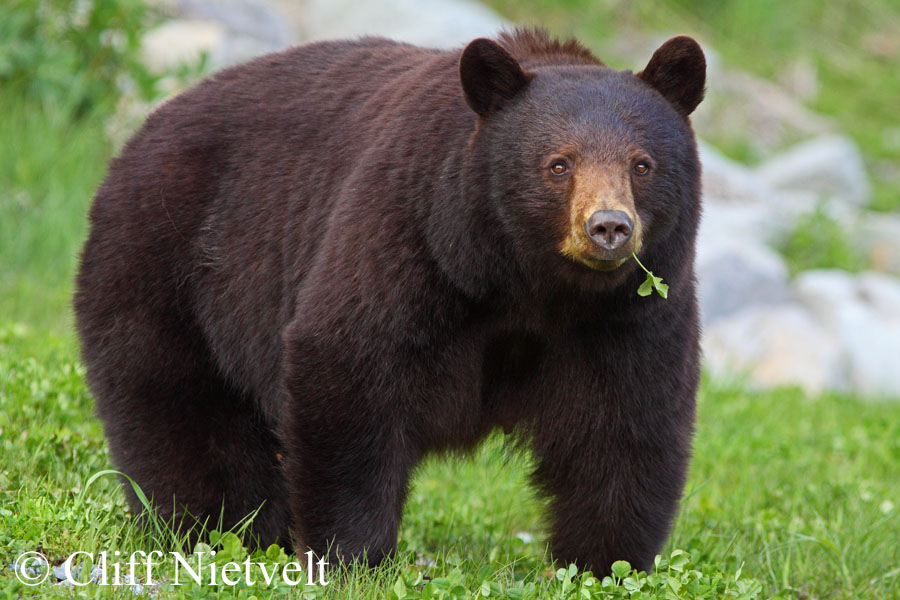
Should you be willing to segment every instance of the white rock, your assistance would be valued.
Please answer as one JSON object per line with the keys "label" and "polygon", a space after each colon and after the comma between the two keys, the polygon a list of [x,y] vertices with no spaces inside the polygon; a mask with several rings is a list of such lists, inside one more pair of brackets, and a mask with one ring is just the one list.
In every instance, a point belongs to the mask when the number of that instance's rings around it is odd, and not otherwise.
{"label": "white rock", "polygon": [[153,0],[161,10],[177,17],[146,34],[144,41],[144,61],[156,71],[163,72],[184,63],[196,63],[204,51],[208,56],[208,66],[213,70],[245,61],[267,53],[278,51],[300,42],[301,37],[297,21],[301,6],[287,1],[264,0]]}
{"label": "white rock", "polygon": [[900,398],[900,377],[898,377],[898,365],[900,365],[900,319],[886,319],[860,301],[841,305],[836,313],[833,325],[838,332],[843,350],[846,354],[849,365],[849,377],[852,388],[855,393],[865,397],[881,397]]}
{"label": "white rock", "polygon": [[283,46],[253,37],[242,35],[229,35],[221,45],[210,54],[210,66],[215,69],[244,62],[265,54],[282,50]]}
{"label": "white rock", "polygon": [[699,246],[696,266],[702,319],[704,323],[709,323],[753,305],[770,305],[783,303],[791,297],[788,271],[783,259],[775,252],[764,245],[735,235],[732,239],[719,238]]}
{"label": "white rock", "polygon": [[900,364],[900,281],[887,275],[871,272],[855,276],[840,270],[816,270],[800,273],[795,282],[796,296],[837,339],[847,364],[849,390],[862,396],[883,396],[900,398],[900,378],[897,371]]}
{"label": "white rock", "polygon": [[483,36],[493,36],[507,24],[489,9],[471,0],[371,0],[364,2],[349,0],[306,0],[306,37],[311,40],[355,38],[366,35],[379,35],[414,44],[435,47],[450,47],[462,45],[475,38]]}
{"label": "white rock", "polygon": [[859,297],[878,314],[883,318],[891,320],[900,319],[900,278],[877,272],[869,271],[860,274],[857,278],[857,285]]}
{"label": "white rock", "polygon": [[754,202],[731,204],[708,202],[704,204],[700,227],[698,234],[701,247],[705,245],[713,246],[722,240],[729,241],[749,240],[747,243],[767,245],[783,239],[794,227],[799,217],[814,209],[814,205],[804,203],[804,198],[786,194],[781,196],[782,200],[779,207],[769,204]]}
{"label": "white rock", "polygon": [[870,194],[870,186],[859,150],[852,140],[843,136],[829,135],[815,138],[796,145],[784,152],[776,155],[757,168],[756,173],[767,183],[778,190],[797,191],[811,191],[819,194],[823,199],[837,200],[860,206],[868,201]]}
{"label": "white rock", "polygon": [[691,118],[697,132],[705,138],[737,146],[747,145],[751,154],[762,159],[770,157],[774,152],[800,140],[830,132],[835,129],[828,120],[810,110],[794,96],[772,82],[738,70],[724,68],[708,77],[708,87],[706,97]]}
{"label": "white rock", "polygon": [[283,49],[299,40],[298,32],[294,31],[290,20],[282,13],[281,6],[277,6],[270,0],[178,0],[180,10],[185,16],[216,22],[228,30],[229,34],[242,38],[251,38],[259,41],[274,49]]}
{"label": "white rock", "polygon": [[900,214],[889,214],[873,212],[861,214],[856,240],[859,245],[866,253],[870,263],[876,269],[900,275]]}
{"label": "white rock", "polygon": [[751,169],[726,157],[708,144],[701,141],[698,146],[702,168],[702,185],[704,205],[700,236],[709,239],[742,237],[765,243],[775,242],[792,230],[799,217],[814,210],[819,202],[818,195],[807,192],[777,190],[765,182]]}
{"label": "white rock", "polygon": [[763,231],[766,226],[767,212],[764,206],[754,203],[729,205],[714,203],[705,203],[703,210],[698,235],[698,253],[702,256],[707,253],[707,248],[712,248],[723,242],[746,240],[750,243],[758,243],[767,237]]}
{"label": "white rock", "polygon": [[705,328],[703,340],[704,361],[715,376],[723,377],[732,374],[745,374],[754,385],[763,387],[798,385],[812,395],[830,388],[844,388],[846,383],[841,350],[834,336],[824,328],[801,306],[794,304],[785,304],[777,307],[752,307],[720,320]]}
{"label": "white rock", "polygon": [[226,41],[226,31],[223,26],[215,22],[200,20],[176,19],[165,22],[147,33],[142,40],[142,55],[144,63],[151,69],[157,72],[165,72],[183,63],[197,63],[204,52],[212,54]]}
{"label": "white rock", "polygon": [[808,104],[813,103],[818,96],[821,89],[821,84],[817,67],[808,57],[795,57],[779,72],[778,82],[780,86],[797,98]]}
{"label": "white rock", "polygon": [[702,166],[702,185],[704,200],[708,202],[735,203],[763,203],[772,199],[775,195],[774,190],[748,167],[730,159],[708,144],[702,141],[698,141],[698,147],[699,155]]}
{"label": "white rock", "polygon": [[834,323],[843,306],[859,302],[855,278],[848,272],[836,269],[818,269],[802,272],[796,277],[794,283],[795,297],[804,305],[813,312],[822,323]]}

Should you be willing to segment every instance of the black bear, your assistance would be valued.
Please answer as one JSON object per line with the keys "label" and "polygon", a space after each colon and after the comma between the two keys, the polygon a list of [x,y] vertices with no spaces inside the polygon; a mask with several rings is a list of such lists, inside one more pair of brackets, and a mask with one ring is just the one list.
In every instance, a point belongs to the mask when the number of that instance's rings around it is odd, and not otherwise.
{"label": "black bear", "polygon": [[[74,302],[87,374],[116,464],[139,483],[165,517],[223,518],[227,527],[261,506],[252,527],[259,544],[278,540],[340,561],[366,557],[374,564],[393,551],[410,473],[426,452],[472,448],[497,426],[535,453],[534,485],[549,498],[551,551],[556,559],[604,573],[617,558],[647,570],[666,539],[683,488],[690,455],[698,378],[698,325],[693,266],[700,207],[698,157],[689,115],[703,98],[705,57],[694,39],[677,36],[661,46],[640,73],[610,69],[577,42],[555,40],[542,30],[520,29],[452,51],[424,49],[379,38],[307,44],[223,71],[158,108],[115,160],[93,203]],[[636,294],[644,276],[631,253],[670,284],[669,299]]]}

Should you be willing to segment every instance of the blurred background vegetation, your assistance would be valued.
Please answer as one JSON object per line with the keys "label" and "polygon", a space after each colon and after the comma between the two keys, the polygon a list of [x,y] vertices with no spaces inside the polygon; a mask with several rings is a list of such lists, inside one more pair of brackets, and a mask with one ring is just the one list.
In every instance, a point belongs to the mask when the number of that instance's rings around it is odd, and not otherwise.
{"label": "blurred background vegetation", "polygon": [[39,329],[66,330],[71,323],[69,296],[78,250],[85,234],[86,212],[95,189],[99,184],[113,149],[107,128],[124,98],[150,99],[156,96],[156,81],[139,60],[141,36],[151,23],[151,15],[141,0],[119,0],[98,2],[6,0],[0,4],[0,203],[0,312],[5,319],[29,323]]}

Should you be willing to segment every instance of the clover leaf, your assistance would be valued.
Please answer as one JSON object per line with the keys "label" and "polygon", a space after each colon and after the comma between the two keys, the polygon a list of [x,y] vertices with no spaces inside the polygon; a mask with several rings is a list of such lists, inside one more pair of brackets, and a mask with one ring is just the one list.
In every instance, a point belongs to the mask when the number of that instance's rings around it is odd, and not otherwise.
{"label": "clover leaf", "polygon": [[647,277],[637,290],[638,295],[643,296],[649,296],[655,288],[659,295],[664,298],[667,298],[669,286],[663,282],[662,277],[657,277],[641,263],[635,252],[632,254],[638,265],[646,272]]}

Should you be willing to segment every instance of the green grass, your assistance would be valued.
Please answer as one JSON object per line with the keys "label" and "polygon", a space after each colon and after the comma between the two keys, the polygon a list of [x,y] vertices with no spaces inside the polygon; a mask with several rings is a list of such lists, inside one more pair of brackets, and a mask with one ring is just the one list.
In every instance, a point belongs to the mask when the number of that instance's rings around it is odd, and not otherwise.
{"label": "green grass", "polygon": [[[687,550],[695,563],[714,565],[713,572],[733,573],[743,564],[742,579],[758,579],[763,588],[762,598],[833,599],[900,598],[900,404],[867,403],[834,394],[812,399],[793,389],[756,394],[705,382],[702,390],[693,465],[685,499],[664,556],[677,548]],[[170,538],[136,528],[114,477],[101,477],[84,491],[85,482],[94,474],[111,466],[99,423],[95,420],[72,338],[37,333],[22,325],[0,327],[0,436],[4,458],[0,481],[0,564],[9,565],[19,553],[40,547],[55,562],[76,551],[171,549]],[[372,572],[356,569],[317,593],[328,598],[386,598],[402,576],[411,592],[418,577],[451,577],[473,598],[487,581],[487,592],[534,585],[534,598],[566,597],[546,559],[541,505],[527,487],[528,458],[505,452],[500,436],[493,438],[470,459],[429,459],[418,472],[406,508],[400,536],[402,552],[395,561]],[[0,587],[29,598],[67,594],[62,588],[20,586],[7,570],[0,574]],[[261,598],[277,592],[261,588],[233,589],[222,586],[220,593],[246,598],[251,591]],[[206,597],[213,587],[181,588],[174,597]],[[85,594],[109,596],[117,589],[90,586]],[[516,534],[525,532],[534,537],[523,542]]]}
{"label": "green grass", "polygon": [[69,295],[78,252],[85,233],[86,215],[90,200],[104,173],[111,149],[104,130],[104,121],[101,116],[88,115],[77,121],[70,120],[70,111],[52,103],[42,105],[26,102],[21,98],[0,93],[0,187],[0,313],[10,319],[32,323],[44,329],[62,332],[71,326]]}
{"label": "green grass", "polygon": [[[900,96],[900,69],[896,68],[900,49],[900,4],[894,0],[799,0],[787,3],[776,0],[659,0],[652,2],[625,2],[614,0],[487,0],[490,5],[514,22],[543,24],[558,34],[572,34],[597,50],[615,33],[629,30],[656,31],[662,34],[685,33],[695,35],[719,52],[725,64],[775,80],[793,59],[806,60],[816,68],[820,90],[810,107],[830,117],[861,146],[873,183],[872,208],[887,211],[900,210],[900,122],[897,118],[897,100]],[[747,153],[747,146],[730,140],[718,146],[735,158],[754,160],[764,158]],[[635,57],[602,56],[619,68],[636,68]]]}

